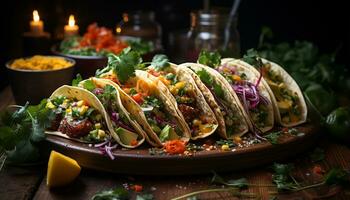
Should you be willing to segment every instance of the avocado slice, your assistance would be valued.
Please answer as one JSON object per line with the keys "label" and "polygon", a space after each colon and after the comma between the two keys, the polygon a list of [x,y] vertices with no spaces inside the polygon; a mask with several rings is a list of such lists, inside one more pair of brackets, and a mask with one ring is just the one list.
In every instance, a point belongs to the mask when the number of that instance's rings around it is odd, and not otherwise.
{"label": "avocado slice", "polygon": [[123,128],[120,127],[116,129],[116,133],[117,133],[122,143],[126,145],[131,145],[132,141],[133,141],[137,140],[138,136],[137,134]]}
{"label": "avocado slice", "polygon": [[167,125],[162,129],[162,130],[159,136],[159,137],[161,141],[162,142],[166,142],[164,141],[170,140],[179,139],[179,136],[177,135],[175,131],[171,126]]}

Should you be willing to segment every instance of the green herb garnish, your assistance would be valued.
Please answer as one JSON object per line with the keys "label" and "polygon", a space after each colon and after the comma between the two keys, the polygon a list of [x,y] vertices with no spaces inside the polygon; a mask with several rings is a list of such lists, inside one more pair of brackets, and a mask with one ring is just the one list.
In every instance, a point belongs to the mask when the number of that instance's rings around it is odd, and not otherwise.
{"label": "green herb garnish", "polygon": [[76,78],[72,80],[72,86],[78,86],[79,83],[83,80],[81,75],[78,73],[76,76]]}
{"label": "green herb garnish", "polygon": [[108,190],[104,190],[97,193],[90,199],[92,200],[129,200],[130,198],[130,196],[129,191],[124,188],[120,187],[118,188]]}
{"label": "green herb garnish", "polygon": [[162,54],[158,54],[154,56],[151,63],[151,67],[152,65],[156,71],[160,71],[170,66],[169,60],[167,56]]}
{"label": "green herb garnish", "polygon": [[55,117],[55,115],[52,110],[46,108],[47,101],[43,100],[39,105],[33,106],[29,106],[29,102],[24,106],[14,107],[14,111],[10,111],[10,108],[0,113],[0,149],[4,149],[7,157],[7,160],[14,163],[25,163],[37,161],[40,157],[39,151],[37,145],[38,142],[42,141],[45,137],[45,129],[50,126],[51,122]]}
{"label": "green herb garnish", "polygon": [[213,91],[218,97],[223,98],[224,96],[224,91],[219,84],[217,84],[215,80],[212,77],[205,69],[202,69],[196,72],[197,76],[198,75],[202,82],[204,82],[206,86],[214,88],[213,89]]}
{"label": "green herb garnish", "polygon": [[112,70],[117,74],[118,79],[121,83],[125,83],[128,79],[135,76],[135,70],[140,66],[142,62],[142,58],[138,52],[134,51],[129,47],[124,49],[123,50],[119,55],[109,54],[108,57],[108,63],[106,67],[104,69],[96,71],[96,75],[97,77],[103,74]]}
{"label": "green herb garnish", "polygon": [[199,55],[198,60],[199,63],[205,65],[209,66],[209,67],[213,68],[220,65],[221,63],[221,56],[218,51],[211,52],[204,50],[202,50]]}

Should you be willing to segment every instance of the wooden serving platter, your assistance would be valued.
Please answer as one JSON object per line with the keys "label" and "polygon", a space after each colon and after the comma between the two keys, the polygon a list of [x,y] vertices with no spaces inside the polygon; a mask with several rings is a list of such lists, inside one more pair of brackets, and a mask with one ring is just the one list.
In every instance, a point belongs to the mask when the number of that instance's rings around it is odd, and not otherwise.
{"label": "wooden serving platter", "polygon": [[209,173],[213,170],[217,172],[239,170],[259,166],[277,161],[283,160],[288,157],[296,155],[312,147],[317,140],[317,127],[309,123],[295,127],[299,132],[304,133],[300,136],[281,136],[278,144],[272,144],[268,142],[264,142],[252,145],[248,147],[238,147],[233,151],[224,151],[219,148],[209,151],[199,151],[190,156],[188,155],[170,155],[166,154],[158,155],[151,155],[149,152],[149,145],[144,145],[136,149],[129,150],[117,149],[113,152],[115,159],[113,160],[106,156],[101,154],[98,148],[93,147],[90,145],[55,136],[49,135],[46,140],[49,148],[55,150],[73,158],[83,167],[92,169],[124,174],[151,175],[177,175],[192,174]]}

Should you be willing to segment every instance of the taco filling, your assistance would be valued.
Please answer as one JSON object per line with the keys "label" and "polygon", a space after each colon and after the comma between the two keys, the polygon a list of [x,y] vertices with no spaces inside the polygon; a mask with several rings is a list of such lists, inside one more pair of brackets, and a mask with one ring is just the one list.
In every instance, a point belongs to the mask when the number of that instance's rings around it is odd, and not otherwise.
{"label": "taco filling", "polygon": [[100,113],[94,108],[89,105],[89,103],[83,100],[78,100],[74,98],[68,98],[64,96],[59,96],[49,99],[46,105],[46,107],[53,110],[56,115],[55,120],[51,124],[50,130],[58,131],[72,138],[77,138],[85,141],[94,143],[103,141],[107,138],[108,130],[106,123],[103,118],[102,113]]}
{"label": "taco filling", "polygon": [[241,117],[239,116],[237,111],[232,109],[230,105],[231,105],[231,103],[226,101],[224,97],[224,91],[221,86],[205,69],[198,70],[200,71],[193,70],[199,77],[201,80],[210,91],[214,97],[219,106],[225,121],[226,133],[228,138],[229,137],[231,136],[235,133],[244,131],[245,129],[244,123],[241,122]]}
{"label": "taco filling", "polygon": [[271,69],[271,64],[269,63],[264,63],[262,67],[263,76],[265,80],[266,80],[272,91],[276,99],[278,108],[280,112],[282,122],[287,123],[296,122],[300,120],[301,120],[301,118],[302,108],[300,104],[300,100],[297,93],[289,89],[288,88],[285,83],[281,74],[276,71]]}
{"label": "taco filling", "polygon": [[140,140],[142,139],[141,136],[135,133],[136,131],[130,123],[124,112],[120,108],[117,101],[118,101],[117,97],[118,97],[117,91],[114,87],[110,85],[106,85],[103,87],[98,86],[98,84],[94,84],[92,80],[87,80],[82,84],[84,88],[90,90],[101,102],[110,118],[111,123],[114,130],[119,137],[122,143],[130,146],[134,146],[138,145]]}
{"label": "taco filling", "polygon": [[249,82],[247,75],[243,72],[237,69],[236,65],[231,65],[227,63],[216,68],[216,70],[228,81],[235,92],[239,98],[243,106],[246,111],[250,116],[255,126],[260,129],[271,125],[268,116],[269,111],[268,106],[270,103],[268,99],[262,95],[259,91],[259,84],[261,79],[261,75],[256,83]]}
{"label": "taco filling", "polygon": [[173,72],[174,70],[170,68],[167,68],[162,71],[156,71],[153,69],[149,69],[148,72],[154,76],[158,77],[158,78],[169,90],[174,97],[177,103],[179,109],[183,116],[191,131],[191,135],[195,137],[196,136],[203,135],[212,132],[214,128],[214,120],[206,115],[202,110],[198,108],[198,103],[196,99],[194,90],[193,86],[186,81],[181,79]]}
{"label": "taco filling", "polygon": [[177,126],[177,122],[173,116],[169,114],[162,101],[155,93],[154,85],[150,85],[145,81],[141,79],[135,77],[129,79],[122,87],[123,90],[134,99],[135,102],[140,105],[146,117],[147,121],[150,125],[152,129],[158,136],[161,142],[164,142],[170,140],[178,139],[182,137],[182,133],[181,129]]}

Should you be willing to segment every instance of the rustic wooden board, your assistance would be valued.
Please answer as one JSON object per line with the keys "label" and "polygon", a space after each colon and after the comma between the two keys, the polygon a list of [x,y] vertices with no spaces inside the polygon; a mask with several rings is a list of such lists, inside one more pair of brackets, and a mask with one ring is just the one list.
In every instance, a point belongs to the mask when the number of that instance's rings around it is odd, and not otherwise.
{"label": "rustic wooden board", "polygon": [[145,145],[137,149],[127,150],[118,149],[114,150],[115,161],[106,156],[103,156],[97,148],[71,140],[54,136],[48,136],[47,141],[50,148],[76,159],[80,165],[86,168],[112,172],[116,173],[125,174],[158,175],[196,174],[204,173],[208,173],[213,170],[218,171],[229,171],[255,167],[261,165],[284,159],[290,156],[300,153],[313,146],[317,133],[316,128],[310,124],[305,124],[297,128],[300,132],[306,133],[302,136],[293,136],[285,138],[277,145],[273,145],[267,142],[253,145],[249,147],[236,148],[236,151],[223,151],[219,149],[210,151],[199,151],[191,156],[177,155],[150,155],[148,149],[149,147]]}

